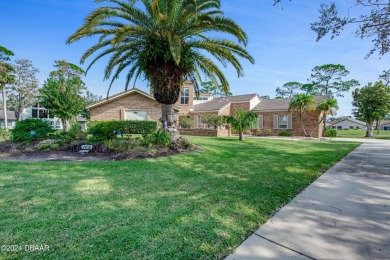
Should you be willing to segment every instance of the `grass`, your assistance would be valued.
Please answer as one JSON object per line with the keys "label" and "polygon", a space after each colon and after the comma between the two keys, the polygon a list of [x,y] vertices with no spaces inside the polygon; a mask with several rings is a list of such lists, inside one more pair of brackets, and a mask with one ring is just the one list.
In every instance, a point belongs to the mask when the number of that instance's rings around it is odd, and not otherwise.
{"label": "grass", "polygon": [[[347,130],[337,130],[337,137],[350,138],[364,138],[365,134],[365,130],[354,129],[351,129]],[[386,130],[380,130],[380,134],[378,135],[376,130],[373,131],[375,139],[386,139],[390,140],[390,131]]]}
{"label": "grass", "polygon": [[231,138],[216,138],[190,137],[191,141],[203,147],[203,151],[155,159],[114,162],[83,162],[73,163],[61,162],[27,163],[0,162],[0,245],[50,245],[50,252],[0,252],[0,258],[39,258],[76,259],[83,258],[116,259],[207,259],[222,258],[230,253],[244,240],[280,208],[316,179],[322,173],[360,144],[345,142],[290,141],[280,140],[251,139],[241,142]]}

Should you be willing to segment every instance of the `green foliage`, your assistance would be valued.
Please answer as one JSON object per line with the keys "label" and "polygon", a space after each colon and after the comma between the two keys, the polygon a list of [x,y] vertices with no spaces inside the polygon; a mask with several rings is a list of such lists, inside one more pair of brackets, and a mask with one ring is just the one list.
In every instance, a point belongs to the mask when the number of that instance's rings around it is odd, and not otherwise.
{"label": "green foliage", "polygon": [[299,115],[301,126],[305,136],[308,136],[307,132],[304,126],[303,119],[306,112],[314,111],[316,102],[315,103],[314,97],[306,94],[298,94],[294,96],[291,98],[289,106],[289,111],[297,111]]}
{"label": "green foliage", "polygon": [[312,70],[311,79],[310,77],[311,84],[306,84],[303,88],[307,94],[312,95],[334,95],[338,96],[343,97],[343,92],[346,92],[355,87],[359,85],[358,81],[353,79],[345,81],[344,78],[349,75],[349,71],[343,65],[339,64],[326,64],[321,66],[315,66]]}
{"label": "green foliage", "polygon": [[200,92],[203,93],[210,93],[214,95],[215,97],[219,97],[232,96],[232,94],[229,90],[229,88],[225,88],[225,90],[222,85],[215,85],[212,81],[208,81],[206,82],[202,82]]}
{"label": "green foliage", "polygon": [[169,142],[169,143],[168,147],[172,150],[180,151],[181,150],[187,150],[193,148],[194,145],[187,139],[183,137],[180,137],[174,141]]}
{"label": "green foliage", "polygon": [[325,130],[325,137],[335,137],[337,136],[337,132],[336,130],[329,127],[328,126]]}
{"label": "green foliage", "polygon": [[147,133],[143,134],[143,137],[141,141],[141,145],[150,147],[154,145],[164,146],[164,147],[168,146],[169,142],[169,137],[167,133],[162,129],[158,129],[158,130],[152,133]]}
{"label": "green foliage", "polygon": [[[89,68],[98,60],[102,58],[109,58],[104,74],[105,79],[111,79],[109,90],[122,71],[127,72],[125,85],[127,89],[131,80],[135,81],[139,78],[144,76],[149,82],[155,98],[159,102],[163,104],[173,104],[177,101],[182,83],[185,77],[195,81],[195,89],[199,88],[197,82],[201,81],[199,74],[205,74],[215,86],[220,86],[224,91],[229,89],[228,81],[220,69],[208,55],[213,56],[224,65],[231,64],[236,69],[238,76],[243,75],[243,67],[239,60],[240,57],[254,63],[253,57],[243,48],[247,43],[247,34],[231,19],[224,17],[219,0],[179,1],[164,0],[154,1],[132,1],[133,3],[124,0],[114,1],[106,0],[110,5],[97,8],[90,14],[81,28],[68,38],[67,44],[92,36],[98,36],[101,40],[85,52],[81,59],[81,63],[96,53],[95,58],[90,62]],[[224,33],[230,35],[229,39],[217,38],[215,33]]]}
{"label": "green foliage", "polygon": [[19,120],[21,114],[25,108],[32,105],[36,100],[37,91],[39,86],[39,81],[37,77],[39,70],[35,68],[30,60],[27,59],[15,60],[14,71],[15,81],[8,89],[8,93],[9,97],[8,102],[10,109],[14,110],[17,119]]}
{"label": "green foliage", "polygon": [[289,136],[293,136],[293,132],[287,131],[282,131],[278,133],[278,136],[287,136],[285,137]]}
{"label": "green foliage", "polygon": [[[27,118],[29,119],[21,120],[23,121],[18,121],[13,129],[11,129],[12,137],[12,141],[15,142],[21,142],[28,143],[34,140],[41,140],[47,138],[48,134],[54,132],[54,131],[51,127],[50,123],[41,119]],[[36,135],[32,136],[28,133],[32,130],[36,131]]]}
{"label": "green foliage", "polygon": [[210,127],[214,127],[212,128],[216,129],[220,126],[224,125],[224,121],[225,121],[223,116],[215,115],[207,115],[206,117],[202,118],[203,123],[207,124],[209,128]]}
{"label": "green foliage", "polygon": [[185,116],[180,116],[179,119],[179,126],[182,128],[190,128],[194,126],[194,122],[193,118]]}
{"label": "green foliage", "polygon": [[[81,90],[84,88],[81,79],[76,77],[66,78],[60,75],[56,78],[48,78],[41,89],[39,89],[39,98],[42,99],[42,104],[45,108],[50,109],[50,113],[55,116],[61,119],[63,123],[70,120],[79,114],[84,110],[85,106],[84,100],[81,95]],[[63,127],[68,130],[67,124]]]}
{"label": "green foliage", "polygon": [[104,141],[104,145],[108,148],[117,152],[124,152],[129,151],[133,149],[139,145],[139,143],[138,139],[132,138],[127,138],[123,139],[116,139],[106,140]]}
{"label": "green foliage", "polygon": [[116,138],[115,130],[120,132],[123,134],[143,134],[150,133],[154,132],[157,128],[157,121],[151,121],[129,120],[116,120],[112,121],[93,121],[88,124],[89,126],[88,133],[93,135],[93,139],[98,140],[108,140]]}
{"label": "green foliage", "polygon": [[238,131],[239,135],[239,140],[242,141],[244,140],[243,133],[246,130],[248,130],[252,128],[255,128],[257,124],[257,116],[254,112],[246,111],[244,110],[240,108],[236,110],[236,114],[233,116],[228,116],[224,118],[225,122],[228,124],[230,124],[233,130]]}
{"label": "green foliage", "polygon": [[34,148],[37,150],[55,150],[59,149],[62,144],[61,142],[57,142],[57,140],[49,139],[47,139],[42,141]]}
{"label": "green foliage", "polygon": [[301,83],[297,82],[287,82],[289,83],[285,83],[282,87],[278,87],[276,90],[276,98],[291,98],[295,95],[296,95],[301,91],[302,85]]}
{"label": "green foliage", "polygon": [[84,139],[87,137],[82,129],[82,128],[80,123],[74,120],[74,121],[71,122],[71,126],[68,132],[65,133],[72,139]]}
{"label": "green foliage", "polygon": [[379,81],[374,84],[370,83],[364,87],[359,89],[355,89],[352,94],[353,98],[353,102],[352,103],[354,107],[353,112],[356,117],[364,118],[364,121],[372,125],[373,121],[380,120],[383,118],[389,113],[390,109],[390,88],[383,85],[382,81]]}
{"label": "green foliage", "polygon": [[[333,2],[329,3],[322,3],[319,11],[320,15],[319,20],[311,24],[311,28],[317,35],[317,42],[326,35],[330,33],[332,39],[340,34],[346,25],[357,25],[356,34],[357,38],[368,38],[372,40],[374,46],[369,52],[366,57],[367,58],[378,50],[380,55],[385,55],[390,49],[389,39],[390,35],[389,21],[390,9],[390,2],[386,0],[385,1],[377,0],[356,0],[354,1],[350,1],[350,10],[348,12],[348,16],[344,17],[339,15],[337,5]],[[359,9],[357,13],[353,10],[354,8]],[[275,0],[276,2],[280,2],[282,0]]]}

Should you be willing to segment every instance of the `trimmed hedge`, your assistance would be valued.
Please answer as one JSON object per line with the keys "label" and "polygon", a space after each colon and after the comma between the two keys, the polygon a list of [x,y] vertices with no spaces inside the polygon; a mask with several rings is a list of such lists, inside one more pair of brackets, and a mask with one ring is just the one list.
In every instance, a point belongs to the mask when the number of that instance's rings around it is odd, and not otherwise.
{"label": "trimmed hedge", "polygon": [[151,121],[129,120],[115,120],[113,121],[92,121],[88,123],[89,127],[88,132],[93,135],[93,138],[97,140],[106,140],[115,139],[117,135],[114,132],[115,130],[120,132],[123,134],[144,134],[153,132],[157,130],[157,126],[158,122],[156,121]]}

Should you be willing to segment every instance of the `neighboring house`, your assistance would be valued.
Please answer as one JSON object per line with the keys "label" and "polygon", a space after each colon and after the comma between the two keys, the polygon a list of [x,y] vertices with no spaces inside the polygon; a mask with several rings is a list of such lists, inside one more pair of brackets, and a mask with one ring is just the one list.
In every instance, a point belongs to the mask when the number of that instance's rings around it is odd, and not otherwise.
{"label": "neighboring house", "polygon": [[366,129],[366,123],[357,119],[349,118],[344,119],[344,120],[333,123],[331,126],[332,129],[340,130],[353,129]]}
{"label": "neighboring house", "polygon": [[[50,123],[52,128],[58,130],[62,130],[63,128],[62,124],[60,119],[53,116],[50,112],[50,110],[45,108],[40,105],[40,103],[37,103],[32,106],[25,109],[24,110],[21,116],[21,119],[32,118],[39,118],[49,122]],[[86,119],[80,115],[75,118],[80,124],[81,124],[83,129],[86,129]]]}
{"label": "neighboring house", "polygon": [[[229,130],[222,127],[216,130],[208,128],[203,122],[203,118],[208,115],[234,115],[237,109],[241,108],[247,111],[252,111],[258,115],[258,128],[263,129],[265,133],[276,135],[282,131],[289,131],[296,135],[303,136],[303,132],[297,112],[288,111],[289,104],[291,99],[279,99],[261,100],[258,94],[250,94],[215,98],[210,94],[201,93],[198,98],[195,96],[193,82],[187,81],[182,88],[180,96],[174,107],[177,121],[182,116],[194,118],[195,129],[180,129],[184,134],[229,136]],[[156,101],[151,95],[138,89],[133,89],[112,96],[104,100],[94,103],[87,107],[90,111],[90,116],[91,120],[160,120],[161,116],[161,104]],[[305,126],[307,131],[311,131],[318,122],[322,115],[316,111],[306,113]],[[319,124],[313,133],[313,137],[320,137],[322,130],[322,124]],[[329,96],[316,96],[315,100],[319,102],[330,97]]]}
{"label": "neighboring house", "polygon": [[380,126],[380,130],[389,130],[390,132],[390,121],[385,121],[383,122],[382,122]]}
{"label": "neighboring house", "polygon": [[[7,117],[8,125],[8,129],[13,129],[17,121],[17,119],[15,115],[15,111],[7,111]],[[5,128],[4,121],[4,110],[0,110],[0,128],[3,129]]]}

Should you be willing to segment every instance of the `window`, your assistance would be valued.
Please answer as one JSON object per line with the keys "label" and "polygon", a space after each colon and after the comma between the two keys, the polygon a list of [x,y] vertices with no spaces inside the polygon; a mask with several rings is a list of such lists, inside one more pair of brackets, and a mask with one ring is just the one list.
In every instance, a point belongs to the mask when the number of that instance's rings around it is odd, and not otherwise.
{"label": "window", "polygon": [[342,126],[337,126],[338,131],[339,130],[342,130]]}
{"label": "window", "polygon": [[[8,127],[8,128],[12,128],[13,127],[12,122],[12,120],[7,120],[8,124],[7,123]],[[4,121],[6,120],[2,119],[0,121],[0,128],[5,128],[4,125]]]}
{"label": "window", "polygon": [[181,102],[179,102],[183,105],[188,105],[189,103],[189,88],[184,88],[181,92]]}
{"label": "window", "polygon": [[38,103],[34,105],[33,104],[32,111],[32,117],[35,118],[40,118],[45,119],[50,118],[54,118],[49,112],[51,111],[49,110],[44,108]]}
{"label": "window", "polygon": [[288,115],[284,114],[286,115],[274,115],[274,129],[292,129],[292,114]]}
{"label": "window", "polygon": [[354,127],[353,126],[349,126],[349,129],[354,129]]}
{"label": "window", "polygon": [[286,115],[283,115],[279,116],[279,129],[288,129],[288,116]]}
{"label": "window", "polygon": [[258,125],[259,129],[263,129],[263,115],[258,115]]}
{"label": "window", "polygon": [[336,129],[336,126],[332,126],[332,129]]}

